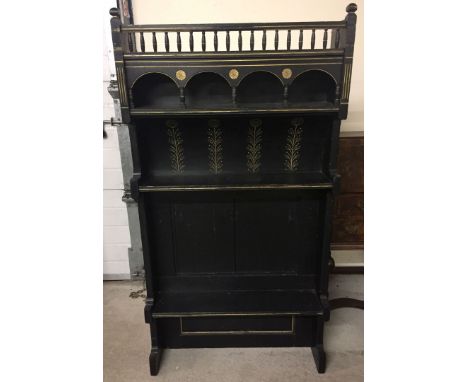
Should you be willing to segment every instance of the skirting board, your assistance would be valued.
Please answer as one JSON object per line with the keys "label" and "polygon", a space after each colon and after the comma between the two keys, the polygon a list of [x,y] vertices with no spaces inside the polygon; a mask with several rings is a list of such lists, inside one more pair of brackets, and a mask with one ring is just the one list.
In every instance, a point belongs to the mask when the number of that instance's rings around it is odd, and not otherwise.
{"label": "skirting board", "polygon": [[331,255],[335,262],[335,267],[332,273],[339,273],[348,274],[350,273],[355,274],[364,273],[364,250],[332,250]]}
{"label": "skirting board", "polygon": [[131,279],[130,274],[103,274],[103,280],[105,281],[124,280],[129,280]]}

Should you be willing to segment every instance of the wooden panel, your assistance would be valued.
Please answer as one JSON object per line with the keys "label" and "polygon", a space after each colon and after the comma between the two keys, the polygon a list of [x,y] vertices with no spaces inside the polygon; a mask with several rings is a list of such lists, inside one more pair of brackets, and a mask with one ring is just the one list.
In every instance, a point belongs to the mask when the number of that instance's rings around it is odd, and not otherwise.
{"label": "wooden panel", "polygon": [[336,249],[341,248],[354,249],[363,248],[364,242],[364,137],[360,136],[342,137],[340,139],[340,146],[338,158],[338,172],[341,176],[341,192],[335,199],[332,234],[332,248]]}
{"label": "wooden panel", "polygon": [[238,271],[266,272],[267,271],[309,273],[318,272],[314,268],[311,259],[317,258],[320,252],[319,211],[320,202],[316,200],[256,200],[239,202],[236,206],[236,246],[237,250],[236,267]]}
{"label": "wooden panel", "polygon": [[364,137],[341,137],[338,158],[338,173],[341,174],[341,194],[352,193],[350,192],[359,193],[364,193]]}
{"label": "wooden panel", "polygon": [[234,272],[234,249],[232,231],[232,201],[215,203],[211,202],[179,203],[173,205],[173,231],[175,246],[175,265],[177,273],[218,272]]}

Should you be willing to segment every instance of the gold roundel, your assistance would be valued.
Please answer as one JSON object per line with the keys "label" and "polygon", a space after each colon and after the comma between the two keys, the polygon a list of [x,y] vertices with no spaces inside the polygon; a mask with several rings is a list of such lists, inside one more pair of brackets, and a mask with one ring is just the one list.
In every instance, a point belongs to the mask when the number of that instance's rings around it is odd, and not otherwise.
{"label": "gold roundel", "polygon": [[237,69],[231,69],[229,72],[229,77],[234,80],[235,79],[237,79],[239,75],[239,73]]}
{"label": "gold roundel", "polygon": [[186,78],[186,74],[185,71],[181,70],[178,70],[176,73],[176,75],[177,79],[181,81],[185,79]]}
{"label": "gold roundel", "polygon": [[290,68],[286,68],[282,70],[282,74],[283,78],[287,79],[291,78],[292,74],[292,70]]}

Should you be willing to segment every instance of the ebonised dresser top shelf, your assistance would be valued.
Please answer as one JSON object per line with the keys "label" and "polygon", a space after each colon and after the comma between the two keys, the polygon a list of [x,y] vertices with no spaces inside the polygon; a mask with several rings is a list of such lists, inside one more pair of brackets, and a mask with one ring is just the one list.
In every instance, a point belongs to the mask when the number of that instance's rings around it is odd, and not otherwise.
{"label": "ebonised dresser top shelf", "polygon": [[139,188],[140,192],[196,191],[224,190],[226,191],[257,190],[318,189],[329,189],[333,188],[333,181],[323,173],[317,172],[315,173],[296,173],[287,175],[283,174],[258,174],[254,175],[236,174],[200,175],[192,175],[176,176],[170,175],[144,178],[140,183]]}
{"label": "ebonised dresser top shelf", "polygon": [[256,290],[254,291],[218,291],[196,292],[159,292],[156,297],[156,302],[153,309],[153,316],[157,317],[206,316],[245,314],[258,315],[275,315],[279,314],[296,315],[323,315],[323,308],[315,291],[311,290],[289,290],[285,291],[269,290],[264,291]]}

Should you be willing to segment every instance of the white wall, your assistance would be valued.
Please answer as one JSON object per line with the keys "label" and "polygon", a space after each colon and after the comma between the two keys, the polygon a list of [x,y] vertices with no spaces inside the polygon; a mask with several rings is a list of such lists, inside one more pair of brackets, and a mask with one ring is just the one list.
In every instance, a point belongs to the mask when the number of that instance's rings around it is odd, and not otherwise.
{"label": "white wall", "polygon": [[[188,24],[207,23],[228,23],[296,21],[317,21],[328,20],[335,21],[344,19],[346,15],[345,7],[353,1],[358,5],[356,38],[348,117],[342,124],[342,131],[364,131],[364,126],[363,53],[363,39],[364,1],[358,0],[238,0],[180,0],[176,1],[160,0],[133,0],[134,24],[155,24],[178,23]],[[296,43],[293,35],[292,44]]]}
{"label": "white wall", "polygon": [[[106,125],[106,130],[108,138],[103,140],[103,184],[104,188],[103,217],[104,226],[103,231],[104,238],[103,261],[103,271],[105,279],[114,278],[129,278],[130,274],[128,258],[128,250],[130,246],[130,237],[126,204],[122,202],[123,188],[123,179],[118,139],[117,127]],[[116,5],[114,0],[105,0],[103,10],[103,95],[104,106],[103,113],[104,120],[110,120],[114,115],[113,99],[107,91],[110,80],[115,78],[115,71],[109,22],[110,18],[108,10]]]}

